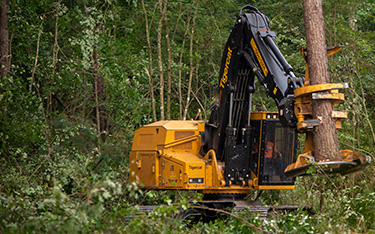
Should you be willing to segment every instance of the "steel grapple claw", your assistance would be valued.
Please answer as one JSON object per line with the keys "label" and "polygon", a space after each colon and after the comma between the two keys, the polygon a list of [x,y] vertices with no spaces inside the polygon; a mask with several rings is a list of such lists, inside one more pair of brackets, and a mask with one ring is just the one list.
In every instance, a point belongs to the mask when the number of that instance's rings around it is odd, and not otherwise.
{"label": "steel grapple claw", "polygon": [[362,170],[371,163],[371,157],[351,150],[341,150],[340,152],[342,160],[340,161],[333,161],[331,160],[316,162],[310,151],[309,152],[299,155],[295,163],[292,164],[287,167],[284,172],[286,176],[290,177],[303,176],[311,175],[312,173],[309,169],[311,168],[316,169],[312,171],[321,174],[339,174],[344,175],[356,172]]}

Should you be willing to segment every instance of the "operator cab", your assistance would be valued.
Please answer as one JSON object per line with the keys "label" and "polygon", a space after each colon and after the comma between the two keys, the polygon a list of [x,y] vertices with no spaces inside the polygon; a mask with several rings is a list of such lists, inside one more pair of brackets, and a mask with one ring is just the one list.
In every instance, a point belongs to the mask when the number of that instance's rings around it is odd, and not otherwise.
{"label": "operator cab", "polygon": [[294,185],[294,178],[284,176],[284,171],[287,166],[295,161],[297,150],[297,135],[296,131],[289,127],[280,125],[277,112],[254,112],[251,117],[251,123],[253,136],[252,141],[252,150],[250,162],[250,168],[259,180],[259,185]]}

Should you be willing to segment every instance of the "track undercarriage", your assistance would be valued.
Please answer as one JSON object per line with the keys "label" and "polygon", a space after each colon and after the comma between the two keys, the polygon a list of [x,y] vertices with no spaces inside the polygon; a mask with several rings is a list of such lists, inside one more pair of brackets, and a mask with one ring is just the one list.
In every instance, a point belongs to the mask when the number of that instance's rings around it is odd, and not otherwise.
{"label": "track undercarriage", "polygon": [[[278,213],[293,212],[299,209],[305,210],[312,214],[312,206],[306,205],[301,206],[293,205],[266,206],[257,200],[245,200],[243,195],[237,196],[239,195],[234,196],[229,194],[224,195],[222,194],[212,194],[208,197],[213,200],[203,200],[195,203],[191,203],[188,208],[184,209],[180,208],[177,213],[171,216],[171,219],[176,219],[189,220],[192,224],[200,221],[207,222],[213,221],[217,219],[224,219],[233,216],[239,218],[236,214],[239,211],[244,211],[255,218],[256,217],[260,220],[264,220],[268,218],[270,213]],[[157,209],[160,206],[140,206],[136,215],[144,215]],[[239,200],[233,200],[233,198],[237,198]]]}

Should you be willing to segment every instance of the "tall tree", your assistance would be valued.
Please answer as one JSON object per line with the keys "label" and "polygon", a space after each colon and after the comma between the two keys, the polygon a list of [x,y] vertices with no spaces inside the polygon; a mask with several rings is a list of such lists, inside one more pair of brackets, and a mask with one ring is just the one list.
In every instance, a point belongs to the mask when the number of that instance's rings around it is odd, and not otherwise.
{"label": "tall tree", "polygon": [[183,95],[182,87],[182,83],[183,57],[185,44],[190,26],[191,17],[191,13],[187,18],[186,23],[186,29],[184,33],[183,39],[181,45],[179,61],[179,66],[178,64],[179,69],[178,70],[178,87],[179,101],[180,119],[183,119],[183,98],[182,93]]}
{"label": "tall tree", "polygon": [[9,70],[9,41],[8,18],[8,14],[7,16],[8,10],[8,5],[7,0],[1,0],[0,3],[0,72],[1,76],[6,76]]}
{"label": "tall tree", "polygon": [[[172,48],[170,40],[169,31],[168,17],[164,17],[166,18],[164,24],[165,22],[165,32],[167,52],[168,57],[167,60],[167,103],[166,101],[167,108],[166,113],[167,111],[167,120],[170,120],[171,118],[171,102],[172,80],[171,68],[172,60]],[[167,7],[167,3],[166,1],[166,5]]]}
{"label": "tall tree", "polygon": [[148,74],[149,87],[150,93],[151,105],[153,116],[153,121],[157,121],[156,109],[155,104],[154,88],[153,81],[153,72],[152,53],[152,48],[150,36],[151,26],[151,24],[148,19],[147,12],[145,5],[144,0],[141,1],[142,7],[145,19],[146,32],[146,36],[148,49],[148,70],[145,66],[146,73]]}
{"label": "tall tree", "polygon": [[188,109],[191,101],[190,100],[190,95],[192,91],[192,82],[193,76],[195,69],[195,67],[193,63],[193,57],[194,37],[194,32],[196,21],[197,12],[199,4],[199,0],[197,0],[194,4],[195,9],[194,14],[192,20],[192,26],[190,32],[190,42],[189,57],[190,69],[189,74],[189,78],[188,87],[186,104],[185,105],[183,119],[186,120],[187,116]]}
{"label": "tall tree", "polygon": [[[322,2],[321,0],[304,0],[303,3],[304,18],[306,34],[307,47],[309,66],[309,76],[311,85],[330,83],[330,78],[328,68],[328,62],[326,41],[324,27],[324,22]],[[317,161],[328,159],[340,159],[339,144],[335,126],[335,122],[332,118],[333,105],[330,100],[313,100],[313,117],[321,120],[321,125],[315,128],[313,140],[314,148],[314,156]]]}
{"label": "tall tree", "polygon": [[160,106],[161,120],[165,120],[164,103],[164,76],[163,71],[162,52],[162,28],[166,10],[166,2],[165,4],[163,0],[160,0],[159,3],[160,11],[160,15],[159,22],[157,30],[157,46],[158,62],[159,68],[160,88]]}

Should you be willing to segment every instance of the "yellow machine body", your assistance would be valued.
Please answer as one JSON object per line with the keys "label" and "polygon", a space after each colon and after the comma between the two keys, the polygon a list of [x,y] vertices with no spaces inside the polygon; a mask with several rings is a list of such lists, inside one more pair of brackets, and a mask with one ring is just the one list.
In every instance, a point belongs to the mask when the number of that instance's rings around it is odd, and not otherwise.
{"label": "yellow machine body", "polygon": [[[294,181],[293,177],[307,175],[310,167],[317,166],[321,173],[350,173],[361,170],[371,162],[371,158],[350,150],[341,150],[342,161],[314,162],[313,130],[321,124],[321,119],[313,119],[312,100],[330,100],[333,106],[344,101],[344,94],[339,92],[349,86],[345,84],[325,84],[311,85],[307,69],[305,79],[295,77],[293,69],[287,62],[279,50],[274,40],[275,33],[270,31],[267,18],[254,7],[247,5],[241,9],[239,18],[232,30],[224,50],[221,65],[217,98],[210,108],[212,112],[208,122],[198,121],[160,121],[145,126],[135,131],[130,157],[130,180],[136,182],[143,189],[168,189],[197,190],[207,194],[222,194],[246,194],[252,189],[294,189]],[[274,99],[280,112],[252,112],[252,98],[255,88],[255,76],[267,90],[267,95]],[[341,122],[348,117],[345,111],[332,111],[332,117],[335,121],[337,130],[341,128]],[[304,153],[296,157],[298,147],[297,132],[306,134]],[[327,55],[332,55],[342,47],[328,48]],[[247,8],[251,13],[241,14]],[[308,63],[304,48],[302,54]]]}
{"label": "yellow machine body", "polygon": [[[201,136],[200,132],[204,130],[204,121],[180,121],[172,120],[170,121],[161,121],[150,124],[140,128],[135,131],[133,143],[129,158],[130,166],[130,180],[136,182],[142,189],[166,189],[197,190],[207,194],[211,193],[216,194],[222,193],[227,194],[249,193],[250,189],[294,189],[294,183],[275,185],[265,185],[259,184],[259,175],[260,171],[252,171],[247,184],[239,185],[226,184],[224,179],[223,170],[224,165],[217,160],[214,150],[208,151],[205,155],[201,155]],[[261,112],[259,113],[252,113],[252,120],[264,121],[270,118],[277,122],[278,112]],[[257,165],[261,165],[261,157],[257,157]]]}

